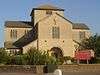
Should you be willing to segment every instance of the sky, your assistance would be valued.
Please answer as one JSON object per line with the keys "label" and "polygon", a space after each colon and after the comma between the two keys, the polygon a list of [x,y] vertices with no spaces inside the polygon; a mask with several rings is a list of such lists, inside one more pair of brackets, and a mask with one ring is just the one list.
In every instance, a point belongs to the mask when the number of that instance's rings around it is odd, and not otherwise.
{"label": "sky", "polygon": [[100,34],[100,28],[99,30],[100,26],[100,0],[0,0],[0,47],[3,47],[4,39],[4,27],[5,21],[29,21],[31,20],[30,15],[32,8],[37,7],[40,5],[46,4],[53,5],[57,7],[59,7],[65,9],[64,13],[66,18],[72,21],[73,22],[77,23],[77,22],[81,23],[85,23],[91,30],[91,31],[94,35],[96,33]]}

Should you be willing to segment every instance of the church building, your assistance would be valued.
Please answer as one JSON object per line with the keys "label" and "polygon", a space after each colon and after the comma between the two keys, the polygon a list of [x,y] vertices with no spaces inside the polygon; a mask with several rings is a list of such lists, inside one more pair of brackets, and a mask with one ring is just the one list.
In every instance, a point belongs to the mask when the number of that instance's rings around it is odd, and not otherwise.
{"label": "church building", "polygon": [[34,47],[39,50],[52,51],[56,51],[60,52],[65,56],[75,57],[74,56],[74,54],[77,48],[77,43],[82,41],[84,39],[89,37],[90,35],[90,30],[86,24],[82,23],[75,23],[64,17],[64,9],[59,8],[51,5],[42,5],[36,8],[33,8],[31,14],[30,13],[31,21],[6,21],[5,24],[5,39],[4,46],[7,50],[9,52],[14,53],[20,51],[23,53],[25,53],[32,47]]}

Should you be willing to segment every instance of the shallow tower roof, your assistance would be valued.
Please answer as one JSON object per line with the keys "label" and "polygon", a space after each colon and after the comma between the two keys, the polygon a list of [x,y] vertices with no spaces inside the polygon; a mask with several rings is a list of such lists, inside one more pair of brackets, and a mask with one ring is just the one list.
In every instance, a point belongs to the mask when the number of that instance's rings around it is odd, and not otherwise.
{"label": "shallow tower roof", "polygon": [[31,14],[35,11],[33,10],[49,10],[60,11],[64,11],[64,9],[51,5],[47,4],[43,5],[41,5],[37,7],[32,9],[32,11],[30,15],[33,15]]}
{"label": "shallow tower roof", "polygon": [[51,5],[46,5],[48,4],[44,5],[41,5],[36,8],[45,9],[55,9],[53,10],[58,9],[60,10],[61,8]]}

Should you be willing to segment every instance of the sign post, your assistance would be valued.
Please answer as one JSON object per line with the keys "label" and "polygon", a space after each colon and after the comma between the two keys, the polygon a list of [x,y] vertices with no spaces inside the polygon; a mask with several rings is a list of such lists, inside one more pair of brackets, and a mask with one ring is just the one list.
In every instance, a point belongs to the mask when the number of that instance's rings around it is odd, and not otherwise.
{"label": "sign post", "polygon": [[81,63],[80,62],[78,58],[77,60],[77,64]]}
{"label": "sign post", "polygon": [[87,64],[89,64],[89,60],[87,58]]}
{"label": "sign post", "polygon": [[76,51],[75,54],[75,59],[77,60],[77,64],[81,63],[80,62],[80,60],[86,60],[88,65],[89,63],[90,58],[91,60],[91,52],[86,50],[82,51]]}

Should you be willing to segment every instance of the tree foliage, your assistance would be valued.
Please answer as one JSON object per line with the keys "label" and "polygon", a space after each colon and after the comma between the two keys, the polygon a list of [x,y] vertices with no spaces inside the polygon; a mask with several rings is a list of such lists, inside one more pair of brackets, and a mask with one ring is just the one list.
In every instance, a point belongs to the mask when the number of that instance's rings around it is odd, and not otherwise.
{"label": "tree foliage", "polygon": [[81,42],[81,46],[78,48],[83,49],[90,49],[94,50],[94,51],[96,55],[96,56],[100,57],[100,36],[96,34],[97,35],[92,36],[87,39],[86,39]]}

